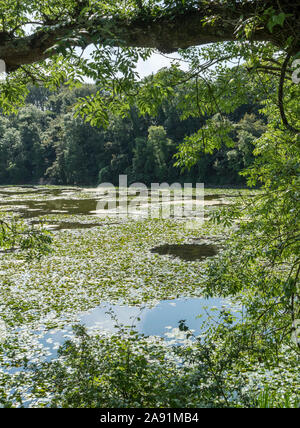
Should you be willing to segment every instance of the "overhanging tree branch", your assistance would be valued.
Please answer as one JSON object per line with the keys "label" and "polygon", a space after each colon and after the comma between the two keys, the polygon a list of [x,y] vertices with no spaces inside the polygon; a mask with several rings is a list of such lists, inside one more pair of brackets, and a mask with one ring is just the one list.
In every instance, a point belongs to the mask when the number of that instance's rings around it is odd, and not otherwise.
{"label": "overhanging tree branch", "polygon": [[[62,43],[66,47],[86,46],[93,43],[101,45],[155,48],[165,53],[176,52],[178,49],[218,42],[234,41],[241,37],[236,30],[241,27],[241,23],[257,19],[257,14],[262,17],[268,8],[272,7],[279,12],[277,1],[231,1],[227,2],[214,0],[216,1],[199,1],[198,6],[185,9],[165,9],[157,15],[148,14],[137,7],[136,14],[131,17],[125,17],[115,14],[111,16],[101,16],[85,17],[81,15],[81,11],[79,7],[76,17],[73,12],[69,19],[54,21],[48,21],[31,35],[23,37],[17,37],[4,33],[0,34],[0,58],[5,61],[8,72],[18,69],[21,65],[30,64],[44,60],[52,56],[57,52],[52,48],[57,44]],[[299,13],[295,13],[295,6],[287,2],[284,6],[285,13],[293,16],[287,18],[286,29],[276,25],[270,33],[267,23],[267,16],[251,29],[251,41],[270,42],[283,49],[290,33],[290,27],[294,27],[296,34],[299,29]],[[80,32],[80,41],[76,41],[76,37]],[[70,36],[69,42],[64,41]]]}

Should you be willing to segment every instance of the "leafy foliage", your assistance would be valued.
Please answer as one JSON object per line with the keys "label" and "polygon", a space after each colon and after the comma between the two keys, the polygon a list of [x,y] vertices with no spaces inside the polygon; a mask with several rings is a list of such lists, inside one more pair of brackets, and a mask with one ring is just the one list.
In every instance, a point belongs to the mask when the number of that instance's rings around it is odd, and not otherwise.
{"label": "leafy foliage", "polygon": [[[117,324],[117,333],[110,336],[100,335],[88,335],[84,327],[79,325],[74,327],[75,338],[66,342],[60,349],[57,360],[47,363],[26,366],[31,375],[32,389],[32,397],[39,402],[41,407],[84,408],[162,407],[169,408],[186,408],[271,407],[296,407],[299,403],[299,394],[294,390],[297,380],[297,367],[295,355],[288,350],[277,355],[277,361],[266,364],[263,355],[263,343],[257,343],[249,350],[248,335],[252,333],[247,323],[234,325],[234,318],[230,312],[224,311],[218,319],[218,327],[208,325],[202,338],[189,339],[192,335],[184,324],[179,325],[180,329],[186,332],[188,345],[182,346],[169,346],[162,339],[142,337],[134,329]],[[288,363],[291,368],[283,373],[278,372],[278,364],[283,366]],[[22,373],[16,381],[22,383]]]}
{"label": "leafy foliage", "polygon": [[19,249],[21,252],[21,258],[25,253],[25,257],[28,261],[34,258],[40,258],[44,255],[51,253],[51,246],[52,238],[50,233],[42,228],[37,228],[33,226],[30,227],[17,217],[11,218],[7,218],[0,216],[0,246],[3,250],[1,251],[11,251]]}
{"label": "leafy foliage", "polygon": [[[180,120],[182,113],[181,99],[185,88],[184,97],[189,92],[193,97],[193,88],[186,84],[162,102],[157,102],[157,115],[141,117],[137,105],[131,105],[129,118],[120,118],[118,114],[111,112],[108,117],[109,126],[97,128],[86,123],[79,117],[74,117],[73,106],[79,99],[83,99],[90,94],[98,94],[97,89],[93,84],[70,90],[64,86],[54,95],[45,87],[31,87],[27,99],[27,105],[10,118],[0,117],[0,184],[26,184],[44,182],[59,184],[96,185],[100,182],[112,182],[117,184],[119,174],[127,173],[131,182],[140,181],[149,184],[158,180],[170,182],[194,181],[204,180],[214,184],[242,184],[246,181],[237,173],[252,163],[253,138],[264,130],[264,126],[255,114],[257,110],[256,104],[242,106],[231,120],[218,114],[210,118],[201,119],[192,117]],[[200,138],[206,133],[206,156],[198,161],[189,173],[173,166],[178,144],[187,136],[181,146],[180,153],[192,150],[191,140],[195,139],[195,150],[199,153],[201,145],[196,138]],[[213,146],[218,128],[220,130],[218,152]],[[223,127],[224,122],[228,123],[231,133],[230,139]],[[247,110],[254,113],[244,115]],[[179,155],[178,166],[182,166]],[[191,166],[195,163],[191,156]]]}

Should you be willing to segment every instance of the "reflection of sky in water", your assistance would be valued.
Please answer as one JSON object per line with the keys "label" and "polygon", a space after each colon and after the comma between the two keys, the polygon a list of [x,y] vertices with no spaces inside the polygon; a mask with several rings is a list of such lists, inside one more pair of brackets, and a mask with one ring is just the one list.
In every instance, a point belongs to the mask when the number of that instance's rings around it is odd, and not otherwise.
{"label": "reflection of sky in water", "polygon": [[[211,308],[215,308],[220,310],[223,307],[229,307],[229,302],[223,299],[217,298],[211,298],[207,299],[199,298],[180,298],[182,299],[167,300],[161,302],[153,308],[141,310],[136,307],[132,307],[108,305],[105,307],[101,306],[82,316],[80,321],[88,327],[98,327],[105,330],[113,331],[113,325],[116,323],[111,320],[111,316],[105,313],[108,308],[112,308],[117,320],[121,324],[129,326],[136,323],[137,332],[147,335],[151,335],[164,336],[169,327],[174,328],[178,327],[178,321],[184,320],[189,328],[194,330],[196,334],[200,334],[203,330],[202,322],[209,317],[209,312],[212,316]],[[139,317],[141,321],[135,321],[135,317]]]}
{"label": "reflection of sky in water", "polygon": [[[123,326],[135,326],[136,331],[147,336],[160,336],[168,340],[168,337],[173,330],[178,328],[179,320],[185,320],[185,324],[197,335],[201,334],[204,330],[203,323],[210,315],[217,319],[219,310],[225,307],[233,309],[230,305],[229,301],[219,298],[212,298],[208,299],[198,298],[183,298],[179,299],[162,301],[155,307],[150,309],[146,308],[141,310],[139,307],[121,306],[108,304],[104,304],[86,313],[82,314],[79,320],[89,330],[99,332],[116,332],[115,324]],[[72,329],[68,327],[61,331],[59,330],[48,331],[41,340],[41,343],[48,348],[53,358],[59,346],[66,340],[72,337]],[[114,319],[107,312],[112,312]],[[215,308],[215,312],[211,310]]]}
{"label": "reflection of sky in water", "polygon": [[[181,320],[185,320],[186,324],[190,329],[195,330],[195,334],[200,334],[202,330],[202,321],[207,318],[207,313],[204,308],[206,306],[209,308],[216,307],[220,309],[225,302],[221,299],[179,299],[172,301],[166,301],[162,302],[154,309],[149,311],[142,320],[141,327],[142,332],[146,335],[163,335],[166,331],[167,326],[173,328],[178,327],[178,322]],[[197,316],[202,315],[200,319]]]}

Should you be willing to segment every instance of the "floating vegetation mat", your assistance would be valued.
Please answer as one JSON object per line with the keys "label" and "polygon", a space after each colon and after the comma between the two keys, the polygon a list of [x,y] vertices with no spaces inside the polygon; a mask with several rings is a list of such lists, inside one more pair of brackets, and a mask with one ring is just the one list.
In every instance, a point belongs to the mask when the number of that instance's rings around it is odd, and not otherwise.
{"label": "floating vegetation mat", "polygon": [[[53,252],[39,260],[26,262],[18,252],[0,253],[0,356],[2,367],[0,371],[0,387],[1,385],[1,370],[6,370],[26,355],[29,361],[39,360],[42,355],[47,356],[47,349],[40,339],[46,332],[57,331],[78,322],[81,313],[98,307],[105,302],[117,305],[141,306],[152,307],[163,301],[181,298],[201,298],[205,279],[204,267],[207,260],[204,256],[203,250],[209,251],[209,256],[217,256],[217,251],[213,244],[220,234],[219,230],[204,223],[199,227],[187,227],[187,219],[117,219],[113,215],[99,218],[89,211],[94,211],[95,201],[93,191],[76,188],[36,187],[0,187],[0,210],[4,216],[19,215],[27,221],[45,224],[52,228],[54,237]],[[177,255],[177,248],[184,249],[188,257],[161,257],[161,250],[151,251],[156,246],[166,250],[165,254]],[[194,257],[195,248],[203,253]],[[220,197],[216,197],[217,202],[223,199],[222,190]],[[212,203],[211,190],[207,202]]]}

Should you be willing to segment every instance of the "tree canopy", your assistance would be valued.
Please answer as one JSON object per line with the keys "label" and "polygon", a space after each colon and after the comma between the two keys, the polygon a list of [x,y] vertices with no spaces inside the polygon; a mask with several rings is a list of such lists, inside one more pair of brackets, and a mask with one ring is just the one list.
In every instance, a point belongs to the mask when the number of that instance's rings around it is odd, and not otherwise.
{"label": "tree canopy", "polygon": [[[100,88],[99,94],[81,102],[80,113],[94,124],[107,122],[106,110],[119,111],[121,115],[127,114],[129,105],[139,94],[141,111],[149,109],[158,97],[162,99],[181,79],[178,62],[174,61],[173,66],[164,76],[158,76],[154,86],[152,80],[141,88],[137,81],[136,65],[139,59],[147,59],[155,49],[163,53],[178,52],[180,60],[189,64],[190,77],[203,82],[209,71],[213,72],[221,61],[246,62],[248,69],[276,75],[280,78],[278,102],[282,119],[286,127],[293,128],[284,107],[284,84],[286,75],[290,80],[293,65],[299,50],[299,9],[295,1],[263,1],[231,0],[209,1],[179,0],[175,1],[133,0],[113,2],[109,0],[27,1],[10,0],[1,2],[0,43],[0,59],[5,62],[8,77],[1,83],[0,104],[4,112],[11,112],[25,101],[28,84],[43,84],[52,90],[63,84],[76,85],[86,77],[93,79]],[[83,54],[88,46],[94,47],[92,52],[88,57]],[[237,78],[232,75],[228,82]]]}
{"label": "tree canopy", "polygon": [[[42,1],[25,1],[12,0],[1,2],[0,56],[6,63],[8,71],[13,71],[26,64],[32,64],[52,57],[61,48],[68,50],[71,55],[74,47],[84,47],[92,43],[108,46],[155,48],[163,52],[173,52],[183,48],[217,42],[236,41],[242,34],[252,41],[268,41],[283,49],[289,46],[295,53],[299,46],[299,9],[296,1],[260,1],[246,0],[238,1],[230,0],[226,1],[184,0],[170,1],[140,0],[118,1],[81,0],[81,1],[70,0],[62,2],[56,0]],[[295,36],[292,44],[290,38],[291,34]]]}
{"label": "tree canopy", "polygon": [[[253,160],[253,142],[264,130],[266,125],[258,115],[259,104],[253,103],[242,105],[232,114],[227,115],[228,124],[232,126],[232,146],[228,147],[223,143],[219,150],[200,157],[189,171],[174,167],[174,157],[178,146],[186,136],[194,134],[206,123],[207,118],[190,117],[180,120],[182,112],[180,106],[183,94],[182,90],[176,90],[172,96],[164,100],[158,108],[158,114],[139,117],[137,105],[132,105],[128,117],[124,118],[111,114],[107,128],[92,126],[79,117],[75,118],[70,109],[77,99],[97,92],[96,85],[85,85],[80,88],[71,90],[63,87],[54,94],[42,88],[31,87],[24,107],[20,108],[18,114],[10,117],[0,116],[0,184],[19,184],[40,183],[90,185],[95,186],[102,182],[118,183],[118,174],[127,174],[129,183],[139,181],[148,184],[157,180],[169,182],[197,182],[202,179],[211,184],[245,185],[245,179],[238,174],[245,166],[250,166]],[[192,97],[194,88],[187,83],[182,89]],[[212,122],[217,123],[217,115]]]}

